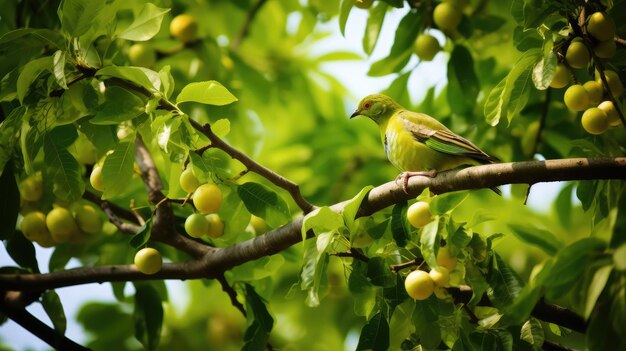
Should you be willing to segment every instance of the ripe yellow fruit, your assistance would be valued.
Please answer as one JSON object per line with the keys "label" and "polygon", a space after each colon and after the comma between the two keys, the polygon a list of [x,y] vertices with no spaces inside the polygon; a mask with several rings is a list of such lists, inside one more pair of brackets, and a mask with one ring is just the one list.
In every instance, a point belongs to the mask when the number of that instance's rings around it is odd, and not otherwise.
{"label": "ripe yellow fruit", "polygon": [[143,43],[133,44],[129,49],[128,56],[131,64],[135,66],[152,67],[156,64],[157,57],[155,49],[148,45]]}
{"label": "ripe yellow fruit", "polygon": [[413,204],[408,208],[407,213],[407,218],[409,222],[412,226],[416,228],[420,228],[432,221],[432,216],[429,210],[429,203],[420,201]]}
{"label": "ripe yellow fruit", "polygon": [[35,211],[27,214],[23,219],[21,223],[20,228],[23,234],[27,239],[31,241],[35,241],[42,240],[50,236],[50,234],[46,225],[46,216],[43,212]]}
{"label": "ripe yellow fruit", "polygon": [[596,105],[602,101],[603,93],[604,92],[602,86],[602,84],[596,81],[588,81],[583,84],[583,85],[589,96],[589,100],[590,104],[595,105]]}
{"label": "ripe yellow fruit", "polygon": [[570,74],[569,70],[566,65],[560,63],[556,66],[554,75],[550,84],[550,87],[555,88],[562,88],[566,86],[569,82],[570,78]]}
{"label": "ripe yellow fruit", "polygon": [[209,229],[207,235],[212,238],[217,238],[221,237],[224,233],[224,223],[219,216],[220,215],[214,214],[210,214],[205,216],[205,217],[209,224]]}
{"label": "ripe yellow fruit", "polygon": [[28,177],[21,182],[19,188],[21,196],[24,200],[31,202],[35,202],[40,200],[43,194],[43,185],[41,173],[36,174]]}
{"label": "ripe yellow fruit", "polygon": [[588,49],[584,43],[581,38],[575,38],[570,44],[567,50],[566,55],[566,60],[569,65],[573,68],[582,68],[586,67],[589,63],[590,59],[590,54]]}
{"label": "ripe yellow fruit", "polygon": [[58,207],[51,210],[46,217],[46,225],[52,237],[56,243],[62,243],[66,242],[74,235],[78,232],[78,227],[70,211],[62,207]]}
{"label": "ripe yellow fruit", "polygon": [[[614,98],[621,96],[624,91],[624,87],[621,81],[619,75],[615,71],[609,70],[605,70],[604,73],[610,90]],[[596,71],[596,81],[602,82],[599,72]]]}
{"label": "ripe yellow fruit", "polygon": [[79,228],[84,232],[90,234],[98,234],[102,231],[102,227],[103,223],[98,211],[93,205],[78,202],[72,205],[72,211],[74,215]]}
{"label": "ripe yellow fruit", "polygon": [[461,8],[457,7],[455,3],[451,2],[443,2],[436,6],[433,12],[433,20],[437,27],[443,31],[452,31],[456,29],[461,22],[462,16]]}
{"label": "ripe yellow fruit", "polygon": [[162,267],[162,257],[158,250],[151,248],[143,248],[137,252],[134,258],[134,263],[138,270],[143,273],[149,275],[154,274],[160,271]]}
{"label": "ripe yellow fruit", "polygon": [[577,111],[581,111],[587,108],[589,105],[590,100],[589,95],[585,88],[581,84],[576,84],[569,87],[566,91],[564,95],[564,100],[565,104],[570,110]]}
{"label": "ripe yellow fruit", "polygon": [[620,121],[619,115],[612,101],[604,101],[598,105],[598,108],[605,112],[608,118],[608,122],[609,126],[614,127],[619,126],[621,123],[621,119]]}
{"label": "ripe yellow fruit", "polygon": [[252,215],[250,220],[250,224],[254,230],[257,235],[260,235],[266,233],[268,229],[268,226],[264,219],[256,216]]}
{"label": "ripe yellow fruit", "polygon": [[437,254],[436,261],[438,266],[447,268],[449,272],[450,271],[454,270],[457,264],[457,260],[456,257],[451,256],[451,255],[447,246],[445,247],[440,247]]}
{"label": "ripe yellow fruit", "polygon": [[414,50],[417,55],[421,61],[431,61],[438,52],[440,51],[441,47],[437,39],[433,36],[429,34],[422,34],[416,39]]}
{"label": "ripe yellow fruit", "polygon": [[615,23],[612,18],[603,12],[595,12],[588,18],[587,29],[589,33],[595,38],[601,41],[606,41],[614,38],[616,32],[616,28]]}
{"label": "ripe yellow fruit", "polygon": [[594,52],[597,57],[602,58],[611,58],[615,55],[617,47],[614,39],[608,39],[610,40],[598,42],[594,47]]}
{"label": "ripe yellow fruit", "polygon": [[429,273],[430,276],[436,286],[441,287],[448,287],[450,279],[449,274],[449,270],[442,266],[441,267],[437,267],[432,269]]}
{"label": "ripe yellow fruit", "polygon": [[100,191],[104,191],[104,186],[102,180],[102,167],[98,165],[95,165],[92,170],[92,172],[90,176],[90,183],[95,190]]}
{"label": "ripe yellow fruit", "polygon": [[607,130],[608,126],[608,117],[604,111],[596,107],[593,107],[588,109],[583,113],[581,121],[583,128],[589,133],[595,135],[601,134]]}
{"label": "ripe yellow fruit", "polygon": [[195,176],[193,172],[191,166],[182,172],[179,178],[179,183],[181,187],[185,192],[189,193],[193,192],[200,186],[200,182]]}
{"label": "ripe yellow fruit", "polygon": [[217,212],[221,206],[222,200],[222,192],[216,185],[212,184],[203,184],[196,189],[193,195],[193,201],[194,205],[198,211],[205,214]]}
{"label": "ripe yellow fruit", "polygon": [[186,232],[192,237],[199,238],[205,235],[208,235],[209,231],[209,223],[203,214],[196,213],[191,215],[186,219],[184,227]]}
{"label": "ripe yellow fruit", "polygon": [[361,9],[367,9],[371,7],[373,3],[373,0],[355,0],[354,2],[354,6]]}
{"label": "ripe yellow fruit", "polygon": [[177,16],[171,21],[170,26],[170,33],[171,35],[184,43],[188,43],[197,40],[198,25],[196,21],[194,16],[187,14],[182,14]]}
{"label": "ripe yellow fruit", "polygon": [[433,294],[435,286],[433,280],[427,272],[420,270],[415,270],[408,274],[405,280],[405,288],[409,296],[415,300],[424,300],[428,298]]}

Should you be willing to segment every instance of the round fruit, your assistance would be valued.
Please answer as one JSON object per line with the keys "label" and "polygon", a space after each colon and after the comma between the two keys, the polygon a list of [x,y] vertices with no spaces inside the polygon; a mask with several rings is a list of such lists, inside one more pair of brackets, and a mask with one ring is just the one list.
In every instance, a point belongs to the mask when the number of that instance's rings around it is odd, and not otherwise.
{"label": "round fruit", "polygon": [[611,58],[615,55],[617,47],[615,41],[612,39],[608,39],[610,40],[600,42],[595,45],[594,48],[594,52],[597,57],[602,58]]}
{"label": "round fruit", "polygon": [[626,244],[623,244],[617,248],[614,252],[613,254],[613,258],[614,264],[616,269],[622,271],[626,271]]}
{"label": "round fruit", "polygon": [[78,227],[84,232],[90,234],[99,234],[102,230],[102,220],[99,214],[97,209],[93,206],[89,204],[79,203],[72,206],[72,207]]}
{"label": "round fruit", "polygon": [[373,3],[373,0],[355,0],[354,3],[355,7],[362,9],[367,9],[371,7]]}
{"label": "round fruit", "polygon": [[[618,75],[615,71],[609,70],[605,70],[604,72],[607,83],[612,94],[614,98],[621,96],[624,91],[624,87]],[[601,78],[598,72],[596,70],[596,81],[602,82]]]}
{"label": "round fruit", "polygon": [[217,214],[210,214],[206,216],[205,217],[209,224],[209,229],[207,235],[212,238],[216,238],[221,237],[224,233],[224,223],[221,219]]}
{"label": "round fruit", "polygon": [[194,17],[188,14],[182,14],[177,16],[171,21],[170,26],[170,33],[172,36],[185,43],[188,43],[196,40],[197,38],[198,25]]}
{"label": "round fruit", "polygon": [[407,213],[407,218],[409,222],[412,226],[416,228],[420,228],[431,222],[432,216],[429,210],[429,203],[421,201],[413,204],[408,208]]}
{"label": "round fruit", "polygon": [[577,111],[581,111],[587,108],[589,104],[589,94],[583,86],[579,84],[576,84],[569,87],[566,91],[564,95],[564,100],[565,104],[570,110]]}
{"label": "round fruit", "polygon": [[192,237],[199,238],[209,233],[209,223],[203,214],[194,213],[187,218],[184,226],[187,233]]}
{"label": "round fruit", "polygon": [[21,182],[19,187],[22,198],[27,201],[34,202],[39,201],[43,194],[43,187],[42,178],[39,173],[28,177]]}
{"label": "round fruit", "polygon": [[608,117],[604,111],[596,107],[593,107],[588,109],[583,113],[581,121],[583,128],[589,133],[595,135],[601,134],[607,130],[608,126]]}
{"label": "round fruit", "polygon": [[134,258],[134,263],[139,271],[145,274],[154,274],[160,271],[162,267],[162,258],[160,252],[153,248],[143,248],[137,252]]}
{"label": "round fruit", "polygon": [[256,216],[252,215],[250,220],[250,224],[254,230],[257,235],[265,234],[268,230],[268,226],[264,219]]}
{"label": "round fruit", "polygon": [[462,14],[461,9],[451,2],[443,2],[436,6],[433,12],[433,20],[439,29],[446,31],[452,31],[456,29],[460,23],[462,18]]}
{"label": "round fruit", "polygon": [[22,220],[20,228],[23,234],[27,239],[31,241],[35,241],[42,240],[50,236],[50,234],[46,225],[46,215],[39,211],[35,211],[27,214]]}
{"label": "round fruit", "polygon": [[423,34],[418,37],[416,41],[414,50],[420,60],[425,61],[431,61],[434,57],[441,49],[440,45],[437,39],[433,36],[429,34]]}
{"label": "round fruit", "polygon": [[92,172],[90,176],[90,183],[94,189],[100,191],[104,191],[104,186],[102,180],[102,167],[97,165],[93,167]]}
{"label": "round fruit", "polygon": [[580,38],[575,38],[570,44],[567,50],[566,55],[566,60],[569,65],[573,68],[583,68],[587,66],[590,60],[590,54],[588,49]]}
{"label": "round fruit", "polygon": [[79,163],[84,164],[93,164],[97,162],[97,151],[93,144],[84,136],[78,138],[74,144],[75,158]]}
{"label": "round fruit", "polygon": [[75,234],[78,230],[76,223],[70,211],[62,207],[58,207],[51,210],[46,217],[46,225],[52,237],[56,243],[63,243],[69,240],[71,236]]}
{"label": "round fruit", "polygon": [[156,64],[157,58],[155,49],[148,45],[143,43],[133,44],[129,49],[128,56],[131,64],[135,66],[152,67]]}
{"label": "round fruit", "polygon": [[441,267],[437,267],[432,269],[429,273],[430,276],[436,286],[441,287],[448,287],[450,279],[449,274],[449,270],[442,266]]}
{"label": "round fruit", "polygon": [[598,108],[605,112],[608,118],[608,124],[612,127],[619,126],[621,123],[618,113],[612,101],[604,101],[598,105]]}
{"label": "round fruit", "polygon": [[612,18],[603,12],[596,12],[588,18],[587,29],[589,33],[595,38],[601,41],[606,41],[614,38],[616,31],[616,27],[614,22]]}
{"label": "round fruit", "polygon": [[221,205],[222,201],[222,192],[216,185],[212,184],[203,184],[196,189],[193,195],[193,201],[194,205],[198,211],[205,214],[217,212]]}
{"label": "round fruit", "polygon": [[583,85],[589,96],[589,100],[591,105],[596,105],[602,101],[603,91],[602,84],[596,81],[588,81],[583,84]]}
{"label": "round fruit", "polygon": [[45,237],[41,239],[35,241],[38,245],[44,248],[49,248],[55,246],[56,243],[50,234],[48,232],[48,236]]}
{"label": "round fruit", "polygon": [[189,167],[182,172],[179,178],[179,182],[181,187],[185,192],[190,193],[195,191],[200,185],[200,183],[194,174],[191,167]]}
{"label": "round fruit", "polygon": [[566,86],[569,82],[570,78],[570,74],[569,70],[566,65],[565,65],[561,63],[556,66],[556,67],[554,75],[550,84],[550,87],[555,88],[562,88]]}
{"label": "round fruit", "polygon": [[432,279],[428,273],[424,271],[420,270],[415,270],[408,274],[405,280],[405,288],[409,296],[415,300],[425,300],[433,294],[435,285]]}
{"label": "round fruit", "polygon": [[452,257],[450,254],[448,247],[447,246],[445,247],[440,247],[437,254],[436,261],[438,266],[447,268],[449,270],[447,271],[452,271],[456,267],[457,263],[456,257]]}

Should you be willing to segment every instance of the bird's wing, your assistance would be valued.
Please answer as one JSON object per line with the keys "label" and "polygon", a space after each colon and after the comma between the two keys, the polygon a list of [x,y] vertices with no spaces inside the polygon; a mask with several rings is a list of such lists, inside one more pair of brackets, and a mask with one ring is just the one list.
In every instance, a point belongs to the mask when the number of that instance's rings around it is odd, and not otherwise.
{"label": "bird's wing", "polygon": [[403,122],[404,128],[412,134],[415,140],[424,144],[433,150],[447,154],[458,156],[464,156],[475,160],[481,163],[489,163],[498,162],[498,159],[485,153],[472,143],[466,139],[452,132],[429,115],[412,113],[406,110],[407,113],[401,113],[397,115]]}

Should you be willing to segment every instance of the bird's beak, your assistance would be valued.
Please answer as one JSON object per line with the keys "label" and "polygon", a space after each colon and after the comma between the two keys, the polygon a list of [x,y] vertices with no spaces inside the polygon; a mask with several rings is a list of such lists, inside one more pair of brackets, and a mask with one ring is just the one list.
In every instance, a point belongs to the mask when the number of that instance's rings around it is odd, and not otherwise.
{"label": "bird's beak", "polygon": [[361,110],[357,109],[350,117],[350,119],[360,115],[361,114]]}

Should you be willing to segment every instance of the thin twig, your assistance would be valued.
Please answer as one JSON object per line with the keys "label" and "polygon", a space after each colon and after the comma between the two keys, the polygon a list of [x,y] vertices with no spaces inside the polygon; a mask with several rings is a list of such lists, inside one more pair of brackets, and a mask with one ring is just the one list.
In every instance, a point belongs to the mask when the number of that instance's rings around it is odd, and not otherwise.
{"label": "thin twig", "polygon": [[616,43],[623,46],[626,46],[626,40],[616,36],[615,39]]}
{"label": "thin twig", "polygon": [[607,95],[608,95],[609,99],[613,104],[616,110],[624,128],[626,128],[626,119],[620,107],[620,105],[617,101],[611,90],[604,72],[604,68],[603,64],[599,61],[597,57],[593,51],[590,51],[593,57],[595,62],[604,88]]}
{"label": "thin twig", "polygon": [[97,195],[86,190],[83,194],[83,198],[97,205],[102,207],[102,204],[105,203],[107,207],[111,209],[116,216],[120,218],[137,224],[136,219],[132,212],[114,203],[110,202],[106,200],[103,200]]}
{"label": "thin twig", "polygon": [[133,235],[139,232],[140,226],[134,224],[122,222],[115,212],[111,207],[111,205],[108,201],[104,201],[100,204],[102,209],[107,216],[110,222],[114,225],[122,232]]}
{"label": "thin twig", "polygon": [[527,202],[529,198],[532,186],[534,185],[533,183],[529,183],[526,192],[523,203],[525,205],[527,205]]}
{"label": "thin twig", "polygon": [[248,317],[246,311],[244,307],[237,299],[237,293],[234,288],[229,285],[224,275],[220,273],[216,278],[221,285],[223,291],[229,296],[232,305],[240,311],[244,317]]}
{"label": "thin twig", "polygon": [[542,107],[541,117],[540,118],[538,130],[534,141],[530,156],[531,158],[537,153],[539,145],[541,141],[542,137],[542,132],[545,127],[547,116],[549,112],[549,108],[551,100],[551,96],[552,88],[548,87],[546,90],[544,103]]}
{"label": "thin twig", "polygon": [[250,10],[247,15],[242,27],[237,37],[233,41],[231,45],[231,50],[237,51],[243,40],[248,36],[251,24],[261,8],[266,2],[268,0],[259,0]]}
{"label": "thin twig", "polygon": [[464,310],[468,315],[472,323],[478,323],[479,321],[479,319],[467,304],[463,304],[462,307]]}
{"label": "thin twig", "polygon": [[130,209],[136,218],[139,224],[142,226],[145,224],[145,220],[136,210],[135,205],[135,201],[136,200],[132,199],[130,201]]}
{"label": "thin twig", "polygon": [[423,259],[419,258],[416,258],[416,259],[399,264],[389,266],[392,271],[392,272],[397,273],[401,270],[403,269],[421,265],[423,263]]}
{"label": "thin twig", "polygon": [[369,258],[360,251],[358,249],[352,248],[347,252],[337,252],[332,254],[332,256],[341,257],[347,257],[357,259],[363,262],[368,262]]}

